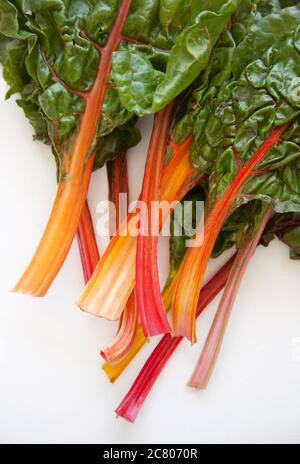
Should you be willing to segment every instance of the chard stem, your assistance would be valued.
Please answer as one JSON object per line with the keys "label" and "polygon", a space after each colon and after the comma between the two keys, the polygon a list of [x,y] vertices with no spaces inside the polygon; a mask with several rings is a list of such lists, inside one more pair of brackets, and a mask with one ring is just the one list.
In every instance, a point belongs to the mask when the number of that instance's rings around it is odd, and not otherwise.
{"label": "chard stem", "polygon": [[[128,215],[119,228],[116,235],[111,240],[98,265],[92,277],[88,283],[78,301],[80,308],[93,314],[111,320],[118,320],[133,289],[135,284],[135,271],[136,249],[137,237],[131,234],[127,233],[131,223],[136,224],[139,213],[136,211]],[[162,176],[161,187],[161,201],[165,204],[170,204],[177,200],[179,201],[190,189],[194,185],[199,182],[200,177],[190,164],[188,158],[189,148],[193,139],[189,137],[181,144],[176,146],[172,156],[165,168]],[[166,219],[171,212],[169,208],[164,208],[162,212],[162,222]]]}
{"label": "chard stem", "polygon": [[136,293],[138,310],[141,323],[146,337],[153,336],[170,332],[171,328],[167,319],[161,295],[159,281],[157,257],[158,236],[156,233],[157,226],[159,222],[159,217],[153,218],[152,211],[152,205],[160,200],[160,187],[164,161],[166,152],[167,143],[173,112],[173,105],[168,105],[165,109],[156,114],[154,120],[152,135],[149,147],[140,200],[145,203],[147,209],[143,208],[140,212],[139,235],[137,240],[136,263]]}
{"label": "chard stem", "polygon": [[128,180],[127,157],[126,153],[120,153],[116,159],[111,161],[107,162],[107,169],[108,179],[109,201],[114,205],[115,209],[115,214],[109,214],[109,227],[111,239],[115,235],[116,229],[123,221],[126,217],[127,212],[122,209],[123,204],[120,204],[120,194],[122,193],[127,195],[127,208],[128,206]]}
{"label": "chard stem", "polygon": [[81,214],[78,228],[77,237],[81,260],[85,283],[87,283],[99,261],[100,257],[97,244],[93,225],[89,208],[87,202],[86,203]]}
{"label": "chard stem", "polygon": [[202,244],[198,247],[189,248],[184,258],[180,269],[173,301],[172,309],[173,317],[173,332],[175,336],[186,336],[192,343],[196,342],[196,317],[197,304],[206,267],[217,237],[228,215],[231,206],[245,182],[251,176],[254,169],[262,160],[271,148],[280,140],[281,136],[287,128],[288,123],[278,128],[272,130],[265,141],[246,164],[241,166],[235,178],[223,196],[217,200],[212,210],[209,214],[204,225],[204,238]]}
{"label": "chard stem", "polygon": [[[144,365],[141,371],[129,391],[116,410],[117,415],[133,423],[150,392],[156,380],[173,353],[182,341],[184,337],[173,337],[169,334],[165,334]],[[235,257],[232,257],[215,275],[204,287],[202,293],[202,298],[198,300],[197,315],[198,317],[208,305],[223,288],[225,285]]]}
{"label": "chard stem", "polygon": [[[138,325],[138,315],[136,305],[135,291],[133,290],[130,295],[123,312],[120,318],[117,333],[115,337],[110,344],[103,348],[100,353],[104,360],[111,365],[122,362],[130,351],[136,337]],[[115,232],[115,222],[118,226],[123,218],[125,211],[122,211],[122,206],[120,203],[120,193],[127,194],[128,200],[128,182],[127,159],[126,152],[119,155],[116,159],[107,163],[107,167],[109,188],[109,199],[115,207],[114,215],[110,215],[110,231],[111,237]]]}
{"label": "chard stem", "polygon": [[267,208],[259,226],[255,234],[250,230],[239,250],[234,261],[231,271],[227,280],[225,288],[219,306],[199,360],[190,380],[188,385],[194,388],[201,389],[205,389],[207,386],[220,351],[234,303],[236,299],[239,288],[248,266],[263,233],[267,223],[271,217],[273,208],[272,205]]}
{"label": "chard stem", "polygon": [[[148,340],[145,336],[141,324],[139,324],[137,329],[136,336],[134,340],[130,349],[124,358],[117,362],[112,364],[113,363],[106,362],[103,364],[102,369],[106,374],[110,381],[110,382],[114,383],[120,376],[136,355],[142,348]],[[167,287],[165,287],[162,293],[163,302],[165,310],[168,311],[170,309],[176,281],[176,274],[172,280]]]}
{"label": "chard stem", "polygon": [[111,68],[113,51],[117,49],[121,39],[122,30],[131,5],[131,0],[123,0],[106,44],[103,48],[96,78],[90,91],[84,95],[86,106],[70,149],[64,158],[56,198],[49,221],[39,245],[29,265],[14,290],[20,292],[30,294],[34,296],[44,296],[62,266],[70,248],[77,230],[82,210],[86,202],[86,198],[94,157],[90,152],[94,141],[97,127],[101,112],[105,91]]}
{"label": "chard stem", "polygon": [[118,328],[116,336],[112,342],[104,348],[102,349],[100,353],[104,360],[111,365],[121,362],[127,355],[130,351],[136,337],[138,325],[138,315],[136,305],[135,295],[135,291],[133,290],[127,302],[124,310],[120,319]]}

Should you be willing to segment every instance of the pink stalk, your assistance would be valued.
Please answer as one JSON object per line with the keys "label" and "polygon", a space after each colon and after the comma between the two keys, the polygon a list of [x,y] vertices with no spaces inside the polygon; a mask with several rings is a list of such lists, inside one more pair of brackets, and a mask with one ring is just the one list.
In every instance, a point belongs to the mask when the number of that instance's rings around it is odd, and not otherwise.
{"label": "pink stalk", "polygon": [[127,355],[130,351],[132,345],[135,339],[138,325],[138,318],[135,299],[135,292],[133,291],[130,296],[125,308],[120,319],[118,328],[116,336],[111,343],[102,349],[100,353],[105,361],[112,365],[117,363],[123,360]]}
{"label": "pink stalk", "polygon": [[[117,415],[131,422],[134,422],[143,404],[151,390],[156,380],[171,356],[183,339],[183,337],[173,337],[169,334],[165,334],[146,362],[136,380],[123,400],[116,410]],[[230,272],[234,260],[233,256],[215,275],[203,288],[198,304],[197,313],[197,317],[201,314],[208,305],[224,287]]]}
{"label": "pink stalk", "polygon": [[219,306],[199,360],[190,380],[188,385],[198,389],[205,389],[207,386],[219,354],[234,303],[236,299],[239,287],[247,269],[249,263],[256,249],[266,225],[272,214],[272,205],[266,210],[259,227],[254,235],[250,230],[247,236],[244,243],[240,248],[235,259],[222,296]]}

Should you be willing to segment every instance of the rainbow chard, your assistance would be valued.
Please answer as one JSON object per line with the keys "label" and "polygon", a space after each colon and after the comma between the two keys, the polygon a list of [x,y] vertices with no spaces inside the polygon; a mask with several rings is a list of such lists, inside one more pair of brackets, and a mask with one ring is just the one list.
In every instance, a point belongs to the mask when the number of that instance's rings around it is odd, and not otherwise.
{"label": "rainbow chard", "polygon": [[[83,292],[78,301],[80,308],[95,315],[103,317],[109,320],[116,320],[120,319],[122,312],[129,297],[135,285],[135,271],[136,249],[137,237],[133,234],[126,232],[131,228],[135,231],[135,227],[139,217],[139,210],[131,212],[119,227],[117,232],[110,242],[95,270],[92,277]],[[190,189],[194,185],[199,181],[199,175],[191,165],[188,159],[188,153],[191,142],[191,138],[187,138],[183,143],[174,145],[172,156],[164,168],[162,176],[160,196],[161,200],[166,206],[162,213],[162,223],[170,212],[168,205],[173,202],[182,198]]]}
{"label": "rainbow chard", "polygon": [[[21,91],[20,104],[29,118],[38,117],[46,122],[47,135],[51,142],[59,168],[59,182],[56,198],[49,221],[35,255],[14,290],[38,296],[45,294],[63,263],[77,230],[81,213],[84,207],[99,136],[98,125],[101,124],[102,107],[111,68],[112,54],[117,48],[121,40],[122,30],[131,5],[130,0],[123,0],[119,6],[114,1],[105,13],[106,23],[101,36],[96,43],[89,35],[93,19],[87,15],[80,31],[80,16],[81,11],[59,0],[51,1],[42,2],[24,1],[21,5],[17,2],[2,1],[4,8],[0,31],[3,36],[13,39],[7,43],[7,56],[4,62],[4,75],[11,87],[10,93]],[[20,81],[13,75],[14,65],[19,69]]]}
{"label": "rainbow chard", "polygon": [[[206,266],[219,233],[224,223],[233,211],[242,204],[257,199],[264,199],[272,203],[275,211],[279,213],[300,211],[298,160],[300,155],[299,138],[299,121],[300,105],[299,92],[300,72],[299,49],[299,34],[300,6],[284,9],[281,13],[269,15],[253,25],[249,33],[238,46],[232,56],[232,66],[231,77],[224,82],[219,90],[205,82],[194,95],[195,115],[192,111],[185,117],[185,121],[193,122],[194,141],[190,153],[192,163],[209,175],[208,211],[204,227],[204,241],[200,247],[190,248],[186,254],[180,269],[173,301],[173,327],[175,335],[185,336],[192,342],[196,342],[195,319],[197,304]],[[188,125],[181,122],[181,127]]]}
{"label": "rainbow chard", "polygon": [[[173,337],[167,333],[162,339],[146,362],[136,380],[123,400],[116,410],[117,415],[131,422],[135,421],[136,417],[156,380],[171,356],[183,339],[182,337]],[[223,288],[228,277],[233,262],[233,258],[228,261],[204,287],[201,302],[199,299],[199,304],[197,310],[197,316],[201,314],[208,305]]]}
{"label": "rainbow chard", "polygon": [[[120,128],[131,131],[130,123],[134,113],[138,115],[155,112],[162,108],[193,82],[198,75],[206,66],[212,49],[237,7],[237,0],[205,2],[188,8],[181,2],[171,5],[143,0],[132,2],[128,0],[103,0],[96,2],[85,0],[65,2],[61,0],[47,0],[40,2],[29,0],[1,0],[0,45],[0,59],[4,67],[4,76],[10,87],[8,96],[20,92],[19,104],[34,127],[37,137],[51,144],[59,170],[59,185],[53,210],[39,246],[28,268],[16,286],[14,290],[43,297],[62,266],[78,227],[80,215],[85,203],[91,170],[106,161],[104,154],[110,159],[118,153],[111,153],[110,147],[124,145],[124,132]],[[101,150],[104,136],[111,136],[105,150]],[[135,143],[135,137],[129,137],[127,141]]]}
{"label": "rainbow chard", "polygon": [[[171,4],[143,1],[136,1],[123,31],[123,40],[119,49],[114,55],[111,79],[118,92],[122,105],[130,112],[142,115],[160,110],[182,92],[200,75],[205,71],[213,49],[237,7],[235,0],[225,2],[219,0],[211,2],[195,2],[192,7],[182,1]],[[136,259],[136,240],[132,237],[118,237],[111,244],[103,257],[92,278],[78,302],[82,309],[110,319],[119,319],[128,298],[134,286],[135,280],[134,264]],[[175,180],[175,172],[169,172],[175,181],[164,183],[164,174],[162,180],[161,199],[172,201],[179,199],[186,193],[193,168],[187,168],[185,159],[191,142],[191,136],[173,146],[174,155],[164,172],[171,168],[173,162],[177,172]],[[124,231],[125,225],[120,227],[120,236]],[[118,268],[117,278],[113,267]],[[178,170],[180,161],[183,167]]]}
{"label": "rainbow chard", "polygon": [[[176,189],[182,193],[192,187],[193,181],[197,181],[196,174],[198,170],[189,168],[187,163],[183,162],[190,147],[192,138],[187,136],[187,132],[193,125],[194,112],[188,112],[186,116],[178,123],[172,133],[172,140],[168,142],[175,152],[167,165],[163,177],[163,199],[170,201],[181,198],[178,194],[167,194],[165,187],[169,185],[169,193],[182,176],[182,181],[186,178],[184,189]],[[235,45],[232,34],[226,30],[212,54],[207,71],[201,76],[202,85],[205,90],[210,81],[213,85],[211,90],[215,91],[231,76],[231,63]],[[243,228],[249,214],[244,212],[242,208],[238,208],[224,226],[216,242],[212,255],[217,257],[225,250],[239,244],[243,236]],[[170,245],[171,268],[169,278],[163,293],[164,304],[165,308],[169,308],[176,284],[176,276],[185,251],[185,241],[187,237],[176,237],[172,235]],[[105,363],[103,369],[112,383],[118,378],[144,344],[146,340],[140,326],[132,349],[122,361],[113,365]],[[233,19],[239,23],[239,30],[234,32],[237,40],[241,34],[240,28],[244,20],[248,26],[249,16],[254,10],[253,3],[248,1],[242,4]],[[190,201],[197,200],[204,201],[203,191],[199,196],[199,191],[192,192],[184,199]],[[100,299],[97,307],[105,305],[105,300]],[[102,283],[106,281],[107,271],[102,276]],[[194,108],[194,99],[189,104],[190,109]],[[128,237],[123,244],[128,243],[133,240]],[[244,37],[246,26],[241,29]],[[125,267],[120,275],[125,276]],[[128,259],[126,271],[129,272]],[[114,245],[121,241],[120,237]],[[119,303],[118,299],[115,304]],[[111,284],[115,283],[115,279]],[[180,164],[177,164],[180,159]]]}
{"label": "rainbow chard", "polygon": [[[175,234],[176,226],[175,227],[176,221],[179,221],[179,227],[182,227],[182,219],[173,214],[171,217],[171,225],[170,229],[171,233],[170,242],[170,268],[169,275],[162,294],[162,298],[165,311],[169,310],[171,306],[174,291],[176,283],[176,278],[178,270],[186,249],[185,244],[187,239],[192,237],[185,235],[179,235]],[[141,325],[139,325],[137,331],[136,337],[130,349],[124,358],[118,362],[113,364],[107,362],[103,365],[103,369],[111,382],[115,382],[135,356],[145,344],[147,340],[145,336]],[[197,202],[204,201],[204,194],[202,190],[196,187],[182,199],[189,202],[193,205],[192,209],[188,208],[185,213],[186,222],[189,224],[196,221],[196,210]],[[240,229],[240,224],[238,221],[238,226]],[[234,227],[235,231],[237,228],[235,225]],[[243,214],[243,220],[245,219]]]}
{"label": "rainbow chard", "polygon": [[[164,306],[167,311],[170,308],[176,283],[176,275],[185,251],[185,240],[192,237],[183,236],[179,237],[172,233],[170,243],[170,271],[168,279],[162,295]],[[210,65],[208,70],[204,76],[204,80],[213,74],[216,81],[220,82],[225,79],[228,73],[227,69],[234,46],[234,42],[229,33],[224,33],[223,37],[218,46],[213,52],[211,60],[214,66]],[[112,364],[107,362],[103,365],[103,369],[112,383],[122,374],[122,373],[127,366],[144,345],[146,341],[146,339],[141,326],[139,326],[136,338],[130,350],[124,359],[117,363]],[[175,156],[168,165],[170,173],[175,173],[174,179],[178,179],[179,173],[182,175],[186,168],[176,169],[172,165],[177,156],[185,154],[185,149],[181,154],[179,148],[181,142],[183,149],[187,141],[186,148],[189,148],[191,140],[184,140],[181,133],[183,129],[178,127],[174,132],[174,137],[177,138],[177,143],[171,141],[170,144],[174,150]],[[232,246],[237,242],[236,238],[237,230],[236,223],[233,227],[231,223],[229,227],[230,231],[230,238],[227,230],[225,231],[226,237],[226,247],[224,247],[224,241],[222,241],[222,251],[220,247],[214,254],[219,255],[223,250]],[[191,202],[204,200],[203,192],[197,189],[186,196],[185,200]],[[251,13],[253,6],[251,1],[246,10],[238,11],[236,19],[241,23],[241,15],[248,18],[249,10]],[[174,221],[171,221],[171,232],[174,232]],[[191,176],[187,171],[183,178]],[[187,183],[187,186],[192,187],[192,181]],[[165,183],[172,184],[171,180]],[[239,226],[241,221],[236,221]],[[243,214],[241,220],[245,220]],[[188,187],[184,187],[184,192]],[[163,179],[167,178],[165,174]]]}
{"label": "rainbow chard", "polygon": [[[217,324],[213,326],[224,330],[241,279],[258,242],[267,247],[274,235],[294,237],[289,242],[285,241],[291,250],[300,249],[300,238],[299,227],[300,215],[296,213],[274,214],[271,206],[263,202],[256,200],[240,207],[232,214],[223,227],[219,238],[221,243],[216,243],[212,256],[218,256],[225,250],[235,245],[238,251],[203,288],[198,302],[197,313],[197,318],[219,292],[225,287],[219,310],[215,320]],[[183,337],[171,337],[168,333],[160,341],[146,362],[137,378],[116,411],[119,416],[129,421],[134,422],[162,370],[183,339]],[[182,237],[171,236],[171,259],[170,282],[175,275],[186,252],[185,241]],[[104,369],[111,381],[115,381],[127,365],[124,361],[114,366],[105,365]],[[218,347],[224,332],[220,330],[213,339]],[[195,199],[199,200],[203,197],[197,193]],[[217,352],[208,350],[208,354],[213,354]],[[191,199],[191,194],[184,198]],[[216,330],[212,328],[213,334]],[[240,275],[239,270],[243,271]]]}
{"label": "rainbow chard", "polygon": [[[37,251],[15,290],[37,296],[44,296],[63,263],[77,232],[86,286],[77,304],[84,310],[118,323],[116,338],[100,352],[105,361],[103,368],[112,382],[116,380],[150,336],[164,333],[163,337],[117,410],[118,415],[133,422],[157,377],[174,351],[186,336],[192,343],[196,341],[195,319],[225,286],[221,302],[198,364],[190,382],[192,387],[205,388],[209,379],[221,345],[240,282],[258,243],[266,245],[276,236],[289,247],[292,259],[300,259],[300,60],[300,4],[294,0],[208,0],[204,2],[180,0],[68,0],[0,0],[0,62],[3,66],[3,74],[10,87],[7,96],[19,93],[18,103],[33,126],[37,139],[50,145],[57,164],[58,190],[52,213]],[[171,236],[171,270],[164,291],[160,294],[157,265],[157,232],[173,210],[171,203],[182,199],[188,192],[192,200],[205,196],[204,235],[201,229],[194,236],[203,242],[188,249],[186,237]],[[135,126],[138,116],[156,113],[140,199],[147,204],[147,211],[140,205],[126,218],[120,213],[119,194],[127,191],[126,150],[140,141],[140,135]],[[111,226],[111,242],[100,261],[86,199],[92,171],[103,166],[107,161],[111,200],[116,204],[117,234]],[[208,260],[234,245],[238,253],[201,289]],[[161,200],[161,217],[153,221],[149,204]],[[172,308],[173,332],[171,336],[166,312]],[[130,235],[129,228],[139,235]]]}

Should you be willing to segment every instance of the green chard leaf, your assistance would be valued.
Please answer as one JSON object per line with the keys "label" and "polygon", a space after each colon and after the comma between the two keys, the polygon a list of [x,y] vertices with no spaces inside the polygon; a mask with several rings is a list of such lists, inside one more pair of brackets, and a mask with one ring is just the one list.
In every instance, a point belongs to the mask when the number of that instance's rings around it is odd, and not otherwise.
{"label": "green chard leaf", "polygon": [[134,147],[139,143],[141,139],[141,135],[139,129],[133,126],[136,120],[132,119],[121,126],[117,127],[114,131],[104,137],[102,142],[96,152],[96,156],[94,164],[94,169],[100,168],[108,161],[115,159],[118,154],[126,152],[130,148]]}
{"label": "green chard leaf", "polygon": [[[238,249],[243,242],[250,227],[254,232],[260,223],[260,219],[266,208],[266,203],[259,200],[255,200],[242,206],[234,211],[232,215],[228,218],[219,234],[212,253],[213,258],[219,257],[223,252],[232,248]],[[179,268],[182,261],[187,250],[186,241],[190,239],[191,235],[184,233],[180,235],[175,233],[176,230],[181,230],[182,223],[182,219],[173,214],[171,219],[170,254],[170,270],[168,282],[170,282]],[[196,215],[196,202],[205,202],[205,191],[200,187],[196,187],[184,197],[181,203],[188,202],[192,202],[192,209],[187,208],[185,214],[188,215],[192,214],[193,218],[192,221],[195,228],[197,226]],[[274,227],[266,229],[262,242],[266,247],[277,232]],[[289,215],[294,217],[293,226],[300,225],[300,214]],[[287,217],[288,215],[280,215],[278,214],[274,217]],[[288,223],[286,219],[285,224],[286,229]],[[189,216],[187,220],[192,220]],[[180,223],[177,225],[178,219]],[[300,240],[299,242],[299,250],[300,248]]]}
{"label": "green chard leaf", "polygon": [[215,243],[212,255],[213,258],[220,256],[223,252],[232,248],[239,249],[245,239],[249,229],[255,231],[259,226],[261,218],[265,210],[267,203],[259,200],[255,200],[245,204],[235,210],[225,223],[222,228]]}
{"label": "green chard leaf", "polygon": [[12,3],[7,0],[0,0],[0,32],[4,35],[8,37],[17,38],[19,29],[18,18],[18,12],[16,7]]}
{"label": "green chard leaf", "polygon": [[267,16],[252,25],[250,31],[236,48],[227,48],[224,56],[228,72],[223,80],[214,80],[213,58],[208,67],[208,79],[193,94],[187,113],[174,129],[173,134],[174,141],[179,141],[192,133],[194,140],[190,153],[191,163],[209,176],[209,195],[208,199],[210,207],[223,195],[234,181],[241,167],[247,164],[275,128],[288,123],[289,127],[278,141],[257,165],[243,184],[234,203],[234,208],[254,199],[259,199],[273,202],[275,211],[279,213],[300,211],[300,140],[299,135],[300,87],[299,35],[300,5]]}
{"label": "green chard leaf", "polygon": [[[119,0],[10,0],[0,0],[0,62],[3,66],[3,74],[10,87],[7,97],[18,92],[18,104],[24,111],[35,131],[35,138],[51,144],[56,157],[61,157],[72,141],[85,107],[84,101],[78,93],[91,90],[100,63],[100,54],[95,44],[103,46],[116,17],[120,4]],[[104,160],[117,155],[111,151],[120,147],[124,150],[140,139],[132,126],[136,116],[156,112],[182,92],[206,69],[211,53],[237,7],[239,2],[235,0],[183,1],[133,0],[123,32],[124,36],[119,48],[113,57],[113,67],[104,101],[102,114],[92,148],[101,153],[101,144],[106,144],[94,167],[101,166]],[[124,142],[120,141],[121,134],[127,133],[130,126],[130,135]]]}
{"label": "green chard leaf", "polygon": [[[100,45],[105,43],[109,31],[114,21],[119,5],[118,0],[96,1],[70,0],[72,1],[48,0],[41,2],[31,0],[15,1],[2,0],[0,6],[0,62],[3,66],[3,76],[9,85],[8,98],[15,93],[19,94],[17,102],[34,128],[35,138],[46,143],[51,143],[54,156],[59,159],[67,149],[74,135],[85,107],[85,102],[81,97],[76,95],[76,91],[88,91],[93,84],[99,63],[99,53],[92,42],[94,39]],[[124,135],[123,126],[134,117],[121,103],[117,90],[110,86],[106,91],[103,107],[102,117],[99,123],[96,141],[99,146],[105,141],[105,136],[114,132],[120,126]],[[135,129],[132,135],[123,141],[122,146],[124,151],[140,140]],[[110,149],[119,149],[120,143],[110,143]],[[110,152],[110,158],[118,154]],[[95,167],[101,165],[95,161]]]}
{"label": "green chard leaf", "polygon": [[271,241],[276,237],[288,246],[290,250],[290,255],[291,259],[300,259],[300,213],[286,213],[284,214],[276,214],[269,222],[265,230],[261,240],[261,245],[268,246]]}
{"label": "green chard leaf", "polygon": [[161,109],[187,88],[207,67],[212,51],[238,5],[236,0],[221,1],[219,0],[200,2],[194,0],[186,1],[181,0],[156,2],[158,1],[133,1],[132,12],[126,23],[125,32],[129,37],[143,41],[150,51],[148,55],[140,46],[130,42],[114,54],[112,79],[116,85],[123,105],[129,110],[139,115],[155,112]]}

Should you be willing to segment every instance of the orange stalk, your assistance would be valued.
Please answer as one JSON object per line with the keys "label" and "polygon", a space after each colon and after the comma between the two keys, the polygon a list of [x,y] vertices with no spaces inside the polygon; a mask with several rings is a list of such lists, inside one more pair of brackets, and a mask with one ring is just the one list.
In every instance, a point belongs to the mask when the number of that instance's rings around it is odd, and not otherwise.
{"label": "orange stalk", "polygon": [[278,128],[273,129],[265,141],[262,145],[246,164],[241,166],[234,180],[222,197],[218,199],[214,207],[205,222],[204,229],[204,240],[200,247],[189,248],[184,258],[180,269],[172,306],[173,320],[173,332],[175,336],[186,336],[192,343],[196,342],[196,310],[202,283],[207,264],[217,237],[226,219],[232,204],[244,183],[251,175],[254,169],[274,145],[279,141],[281,136],[288,126],[286,124]]}
{"label": "orange stalk", "polygon": [[[135,225],[138,218],[138,210],[128,215],[126,219],[120,226],[116,235],[110,242],[92,277],[88,283],[78,301],[80,308],[93,314],[111,320],[116,320],[120,318],[124,307],[135,284],[135,266],[137,237],[127,233],[132,220]],[[197,173],[189,163],[188,154],[192,139],[190,136],[185,142],[180,145],[174,145],[173,155],[164,170],[161,185],[161,201],[168,203],[181,199],[199,179]],[[170,209],[165,205],[162,211],[162,223],[170,213]]]}
{"label": "orange stalk", "polygon": [[121,39],[122,29],[130,8],[131,0],[123,0],[113,27],[110,33],[106,44],[101,51],[101,58],[96,78],[90,92],[81,95],[85,100],[86,106],[69,151],[64,157],[56,198],[50,218],[38,247],[29,265],[14,290],[36,296],[44,296],[60,269],[67,255],[77,230],[81,213],[85,203],[94,156],[89,153],[95,136],[97,125],[101,115],[101,109],[112,62],[112,54],[118,46]]}

